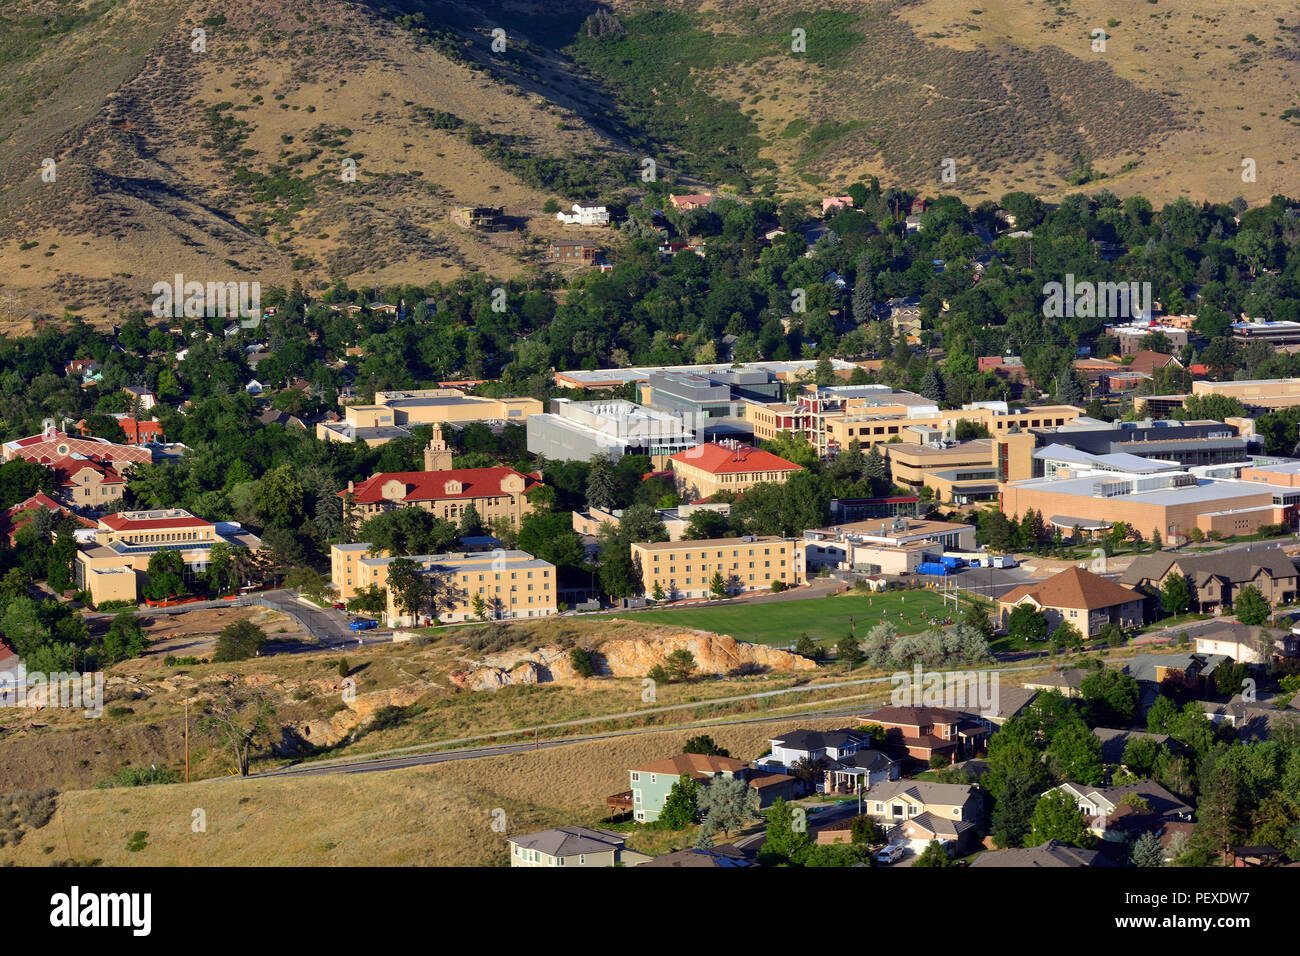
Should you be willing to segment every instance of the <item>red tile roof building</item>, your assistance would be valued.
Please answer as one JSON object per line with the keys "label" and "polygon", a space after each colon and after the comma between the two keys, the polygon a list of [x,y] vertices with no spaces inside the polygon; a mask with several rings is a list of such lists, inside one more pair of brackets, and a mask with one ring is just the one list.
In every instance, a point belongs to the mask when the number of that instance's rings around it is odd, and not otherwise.
{"label": "red tile roof building", "polygon": [[111,465],[76,455],[58,459],[47,465],[55,475],[59,488],[59,496],[65,503],[76,507],[96,509],[120,501],[127,481]]}
{"label": "red tile roof building", "polygon": [[123,444],[115,444],[104,439],[87,436],[75,436],[51,427],[40,434],[4,443],[0,448],[5,462],[19,458],[47,465],[57,460],[77,454],[86,458],[110,464],[119,470],[141,463],[151,463],[153,453],[147,448]]}
{"label": "red tile roof building", "polygon": [[679,494],[687,501],[695,501],[710,497],[721,491],[740,492],[756,484],[767,482],[784,483],[792,473],[803,470],[801,466],[770,453],[736,442],[703,444],[672,455],[669,459]]}
{"label": "red tile roof building", "polygon": [[458,523],[472,505],[484,525],[505,516],[516,529],[532,508],[526,493],[542,485],[540,474],[525,474],[502,466],[498,467],[391,473],[379,473],[356,485],[350,482],[348,490],[341,493],[350,514],[362,519],[399,507],[420,507],[441,519]]}
{"label": "red tile roof building", "polygon": [[43,493],[38,493],[0,513],[0,535],[6,536],[12,546],[17,532],[32,520],[38,510],[43,509],[62,515],[69,516],[83,527],[91,528],[95,527],[95,522],[77,515],[64,505]]}

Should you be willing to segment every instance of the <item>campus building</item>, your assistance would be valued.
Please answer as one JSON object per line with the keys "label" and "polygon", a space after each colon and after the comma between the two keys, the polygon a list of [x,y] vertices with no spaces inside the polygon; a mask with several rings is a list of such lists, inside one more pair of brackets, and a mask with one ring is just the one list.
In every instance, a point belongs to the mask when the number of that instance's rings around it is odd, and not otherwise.
{"label": "campus building", "polygon": [[40,434],[4,443],[0,448],[4,462],[19,458],[46,465],[77,454],[87,459],[109,464],[119,471],[123,471],[137,464],[151,462],[154,456],[148,447],[113,443],[101,438],[73,435],[58,429],[48,420],[45,429]]}
{"label": "campus building", "polygon": [[516,530],[532,508],[527,496],[528,492],[542,485],[539,473],[525,474],[503,466],[495,467],[376,474],[359,484],[349,482],[347,490],[338,493],[344,499],[347,515],[362,520],[396,508],[417,506],[443,520],[458,524],[471,507],[475,510],[484,526],[500,518],[506,518]]}
{"label": "campus building", "polygon": [[714,574],[721,573],[728,595],[751,590],[770,590],[773,581],[780,581],[789,588],[804,583],[804,559],[800,540],[771,536],[745,536],[710,540],[644,543],[634,543],[630,546],[633,561],[639,565],[646,596],[653,595],[658,589],[670,600],[709,597]]}
{"label": "campus building", "polygon": [[1152,420],[1107,423],[1090,419],[1076,424],[1034,426],[1041,445],[1060,444],[1096,455],[1124,453],[1140,457],[1175,462],[1185,467],[1216,465],[1249,460],[1253,437],[1231,424],[1209,420],[1182,421]]}
{"label": "campus building", "polygon": [[[634,384],[648,383],[654,373],[682,373],[707,376],[735,371],[759,370],[782,382],[794,382],[813,379],[819,360],[770,360],[744,363],[722,363],[698,365],[656,366],[559,371],[554,374],[555,385],[563,388],[584,389],[612,389]],[[830,359],[833,374],[842,379],[847,379],[857,366],[852,363],[838,359]]]}
{"label": "campus building", "polygon": [[48,467],[53,472],[57,486],[56,494],[63,503],[79,509],[97,509],[110,506],[121,500],[127,482],[112,465],[75,454],[49,462]]}
{"label": "campus building", "polygon": [[1260,409],[1274,409],[1300,406],[1300,378],[1284,378],[1280,379],[1263,379],[1217,382],[1199,380],[1192,382],[1192,394],[1200,396],[1219,395],[1236,399],[1249,408]]}
{"label": "campus building", "polygon": [[1040,513],[1045,523],[1071,534],[1076,530],[1090,534],[1108,530],[1117,522],[1126,524],[1147,539],[1157,530],[1166,544],[1184,543],[1196,528],[1204,535],[1231,536],[1256,533],[1262,525],[1285,523],[1293,526],[1300,511],[1300,488],[1281,487],[1260,482],[1213,478],[1180,470],[1156,474],[1114,473],[1086,473],[1073,478],[1047,477],[1000,485],[1000,509],[1008,516],[1023,515],[1029,508]]}
{"label": "campus building", "polygon": [[660,411],[622,400],[581,402],[558,398],[551,400],[550,411],[530,416],[527,421],[527,446],[529,451],[550,460],[571,461],[587,461],[598,455],[605,455],[615,462],[626,454],[649,455],[655,467],[662,468],[669,456],[699,444],[703,435],[697,436],[699,421],[690,416]]}
{"label": "campus building", "polygon": [[889,464],[891,478],[894,484],[916,490],[929,488],[937,501],[950,504],[962,504],[997,498],[999,481],[1018,480],[1034,477],[1033,451],[1036,440],[1034,434],[1022,432],[993,439],[977,439],[959,442],[937,438],[927,442],[902,442],[881,445]]}
{"label": "campus building", "polygon": [[922,561],[938,561],[945,553],[953,551],[973,551],[977,546],[975,525],[911,518],[899,515],[888,519],[866,520],[805,531],[803,536],[804,560],[807,569],[812,570],[826,567],[880,574],[905,574],[914,572]]}
{"label": "campus building", "polygon": [[688,502],[707,499],[721,491],[739,493],[759,483],[783,483],[794,473],[803,470],[801,466],[768,452],[734,441],[724,440],[723,442],[702,444],[671,456],[669,460],[679,496]]}
{"label": "campus building", "polygon": [[93,540],[79,545],[74,564],[77,588],[90,591],[92,603],[122,600],[138,601],[150,559],[159,550],[179,551],[183,559],[185,581],[190,584],[207,569],[211,550],[217,543],[257,551],[261,546],[260,540],[233,522],[212,523],[181,509],[122,512],[101,517],[93,534]]}
{"label": "campus building", "polygon": [[685,413],[707,418],[742,417],[748,401],[761,403],[780,402],[784,396],[784,386],[770,371],[760,368],[728,368],[698,372],[658,370],[651,372],[648,381],[639,385],[639,398],[642,403],[663,411]]}
{"label": "campus building", "polygon": [[462,425],[473,423],[524,423],[531,415],[543,412],[542,402],[532,398],[491,398],[469,395],[456,387],[376,392],[374,404],[345,405],[343,422],[321,422],[316,425],[316,437],[324,441],[363,442],[372,447],[381,445],[395,438],[409,437],[411,425],[434,425]]}
{"label": "campus building", "polygon": [[[513,619],[549,616],[558,612],[555,566],[524,551],[497,549],[485,552],[460,552],[409,557],[420,567],[422,574],[439,578],[437,620],[446,623],[476,619],[480,612],[489,619]],[[343,600],[350,600],[361,590],[374,586],[387,591],[387,621],[394,626],[418,626],[432,623],[433,614],[427,610],[412,616],[399,611],[396,596],[388,585],[388,576],[394,557],[370,554],[370,543],[331,545],[332,582]]]}

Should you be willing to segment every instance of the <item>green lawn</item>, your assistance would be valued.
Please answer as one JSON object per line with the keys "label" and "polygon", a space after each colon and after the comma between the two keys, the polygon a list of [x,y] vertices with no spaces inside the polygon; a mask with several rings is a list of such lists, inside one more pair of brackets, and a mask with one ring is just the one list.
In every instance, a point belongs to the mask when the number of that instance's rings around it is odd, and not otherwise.
{"label": "green lawn", "polygon": [[656,610],[625,615],[634,620],[695,628],[723,633],[747,642],[780,646],[792,645],[805,632],[814,640],[830,646],[849,633],[852,621],[861,640],[873,625],[887,619],[897,625],[903,633],[914,633],[930,627],[925,616],[961,618],[949,602],[947,612],[942,610],[942,600],[937,593],[920,589],[865,595],[854,594],[780,602],[748,603],[744,602],[695,608]]}

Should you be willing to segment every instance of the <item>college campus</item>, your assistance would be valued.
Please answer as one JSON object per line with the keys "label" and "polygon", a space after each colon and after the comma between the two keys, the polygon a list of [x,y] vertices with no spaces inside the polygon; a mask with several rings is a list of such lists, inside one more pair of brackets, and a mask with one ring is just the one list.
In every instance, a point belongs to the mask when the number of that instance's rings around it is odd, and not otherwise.
{"label": "college campus", "polygon": [[[302,895],[277,886],[281,869],[365,869],[365,890],[389,909],[429,908],[408,867],[496,870],[454,881],[437,906],[481,918],[503,880],[526,879],[532,911],[572,912],[580,877],[514,871],[585,870],[610,890],[628,867],[855,872],[976,913],[988,899],[1026,901],[1017,938],[1131,929],[1285,929],[1285,879],[1264,871],[1300,867],[1300,129],[1300,12],[1285,4],[1075,4],[646,0],[569,3],[125,3],[16,0],[2,16],[0,215],[0,867],[9,910],[35,925],[184,940],[239,873],[259,940],[328,941],[337,919],[304,926]],[[583,929],[626,931],[631,908],[584,905]]]}

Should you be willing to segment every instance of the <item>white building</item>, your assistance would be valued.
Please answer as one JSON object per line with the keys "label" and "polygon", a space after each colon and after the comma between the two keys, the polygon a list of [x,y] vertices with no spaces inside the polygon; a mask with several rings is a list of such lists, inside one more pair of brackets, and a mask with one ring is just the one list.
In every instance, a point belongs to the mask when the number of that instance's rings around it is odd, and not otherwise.
{"label": "white building", "polygon": [[567,213],[562,211],[556,213],[556,219],[567,225],[573,225],[602,227],[610,225],[610,217],[606,206],[602,205],[575,203],[571,207],[572,211]]}

